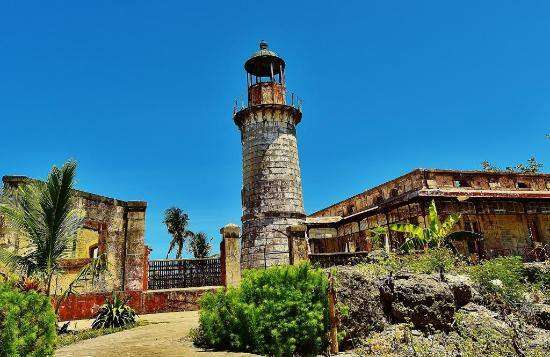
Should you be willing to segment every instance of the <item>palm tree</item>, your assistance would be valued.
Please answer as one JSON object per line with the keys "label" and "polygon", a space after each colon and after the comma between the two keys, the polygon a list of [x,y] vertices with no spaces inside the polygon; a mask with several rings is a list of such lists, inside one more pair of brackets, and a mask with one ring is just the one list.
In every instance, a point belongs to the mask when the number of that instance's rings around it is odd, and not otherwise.
{"label": "palm tree", "polygon": [[193,254],[194,258],[203,258],[207,257],[210,253],[211,247],[210,243],[212,239],[208,239],[206,234],[202,232],[197,233],[193,235],[190,242],[189,247],[189,251]]}
{"label": "palm tree", "polygon": [[36,277],[44,285],[46,293],[49,297],[52,277],[61,271],[59,264],[64,257],[69,244],[76,236],[78,230],[82,225],[84,217],[77,209],[73,188],[76,170],[76,162],[68,160],[61,168],[53,167],[50,172],[46,182],[33,182],[19,186],[12,194],[8,193],[4,199],[4,203],[0,205],[0,211],[7,219],[29,242],[28,248],[23,252],[12,252],[5,249],[0,249],[0,259],[7,267],[28,277]]}
{"label": "palm tree", "polygon": [[407,233],[409,235],[401,248],[408,250],[415,246],[434,247],[441,248],[446,242],[446,238],[452,231],[457,222],[460,220],[460,214],[450,214],[443,222],[440,221],[434,200],[432,200],[429,207],[427,220],[425,228],[415,225],[409,223],[405,224],[391,224],[390,229],[395,231]]}
{"label": "palm tree", "polygon": [[176,259],[181,259],[182,252],[184,244],[186,239],[193,236],[193,232],[187,230],[189,219],[187,214],[183,212],[180,208],[175,207],[171,207],[165,211],[164,218],[164,222],[169,232],[172,236],[172,238],[166,257],[167,258],[177,244]]}

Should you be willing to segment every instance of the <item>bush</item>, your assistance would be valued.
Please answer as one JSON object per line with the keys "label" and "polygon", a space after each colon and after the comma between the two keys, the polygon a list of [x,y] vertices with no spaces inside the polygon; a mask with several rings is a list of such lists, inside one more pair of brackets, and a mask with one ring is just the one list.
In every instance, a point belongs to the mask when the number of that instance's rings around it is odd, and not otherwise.
{"label": "bush", "polygon": [[504,302],[515,305],[522,301],[526,290],[526,283],[524,277],[523,263],[521,257],[513,256],[515,257],[501,257],[488,260],[479,265],[474,267],[470,270],[470,274],[473,279],[481,288],[483,292],[502,299]]}
{"label": "bush", "polygon": [[297,266],[279,266],[266,269],[245,271],[240,287],[221,290],[214,294],[207,294],[201,299],[200,330],[194,333],[195,343],[206,347],[239,351],[246,351],[260,354],[281,356],[304,355],[315,355],[325,350],[327,345],[326,335],[329,327],[327,294],[328,282],[326,275],[321,269],[313,269],[308,263]]}
{"label": "bush", "polygon": [[23,292],[13,287],[13,285],[6,283],[0,283],[0,356],[51,356],[54,352],[56,337],[56,316],[51,305],[49,298],[34,291]]}
{"label": "bush", "polygon": [[136,314],[134,310],[115,294],[113,294],[112,300],[108,301],[100,308],[92,325],[92,329],[109,328],[117,328],[126,326],[135,323]]}

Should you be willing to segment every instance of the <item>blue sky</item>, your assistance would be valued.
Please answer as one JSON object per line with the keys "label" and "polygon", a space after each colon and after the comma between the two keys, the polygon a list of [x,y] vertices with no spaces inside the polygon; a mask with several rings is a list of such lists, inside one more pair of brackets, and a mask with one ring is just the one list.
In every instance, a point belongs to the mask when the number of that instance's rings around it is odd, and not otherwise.
{"label": "blue sky", "polygon": [[314,2],[256,1],[251,2],[117,1],[11,1],[1,3],[0,17],[0,175],[15,174],[44,178],[52,165],[73,157],[79,162],[78,188],[126,200],[148,201],[146,242],[153,248],[153,258],[163,257],[170,237],[162,224],[162,211],[175,204],[190,213],[192,230],[208,232],[218,249],[220,227],[229,222],[240,223],[241,153],[239,133],[231,118],[233,100],[246,92],[243,63],[263,39],[287,61],[287,88],[304,99],[303,121],[297,129],[306,209],[309,213],[418,167],[433,168],[477,169],[484,159],[505,167],[536,155],[548,171],[550,143],[543,135],[550,131],[550,20],[550,3],[542,1],[362,1]]}

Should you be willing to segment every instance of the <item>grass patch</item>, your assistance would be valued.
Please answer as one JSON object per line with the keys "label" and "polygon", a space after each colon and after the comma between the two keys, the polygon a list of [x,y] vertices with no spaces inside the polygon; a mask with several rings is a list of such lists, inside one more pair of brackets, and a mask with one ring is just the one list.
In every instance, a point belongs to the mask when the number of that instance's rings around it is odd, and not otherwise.
{"label": "grass patch", "polygon": [[122,327],[113,328],[93,329],[86,329],[86,330],[70,332],[66,334],[60,335],[57,338],[57,342],[56,344],[58,348],[70,345],[75,343],[81,341],[126,330],[141,326],[149,325],[152,322],[144,321],[138,321],[138,322]]}
{"label": "grass patch", "polygon": [[390,273],[407,272],[417,274],[430,274],[439,272],[439,268],[443,268],[446,273],[455,273],[464,270],[463,264],[458,257],[455,257],[452,252],[444,248],[438,248],[416,253],[412,253],[399,255],[391,252],[388,257],[377,262],[370,263],[366,263],[358,265],[358,270],[367,276],[372,277],[377,277],[384,276]]}

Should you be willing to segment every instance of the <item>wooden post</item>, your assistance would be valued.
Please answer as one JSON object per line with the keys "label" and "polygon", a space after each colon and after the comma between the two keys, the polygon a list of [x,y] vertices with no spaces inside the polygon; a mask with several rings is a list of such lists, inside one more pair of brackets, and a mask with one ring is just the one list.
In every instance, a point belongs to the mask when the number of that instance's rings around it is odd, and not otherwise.
{"label": "wooden post", "polygon": [[329,311],[330,329],[329,334],[330,354],[337,354],[339,351],[337,331],[338,322],[339,324],[336,308],[336,292],[334,286],[334,278],[330,272],[329,275],[329,280],[328,297]]}

